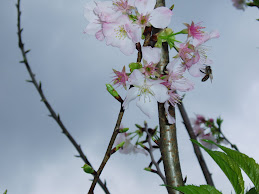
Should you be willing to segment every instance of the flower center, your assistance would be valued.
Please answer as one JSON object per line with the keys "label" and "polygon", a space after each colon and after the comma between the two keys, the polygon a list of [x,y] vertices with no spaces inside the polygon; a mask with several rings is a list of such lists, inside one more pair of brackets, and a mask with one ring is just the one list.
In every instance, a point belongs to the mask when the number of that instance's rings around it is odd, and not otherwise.
{"label": "flower center", "polygon": [[150,101],[151,101],[150,96],[150,95],[154,96],[154,94],[152,90],[150,90],[150,86],[146,84],[146,80],[145,83],[140,87],[139,88],[139,92],[138,96],[140,96],[144,95],[144,99],[146,102],[146,98]]}
{"label": "flower center", "polygon": [[120,40],[124,40],[127,36],[127,34],[126,30],[125,30],[123,25],[120,25],[119,27],[114,30],[116,34],[116,37],[120,39]]}

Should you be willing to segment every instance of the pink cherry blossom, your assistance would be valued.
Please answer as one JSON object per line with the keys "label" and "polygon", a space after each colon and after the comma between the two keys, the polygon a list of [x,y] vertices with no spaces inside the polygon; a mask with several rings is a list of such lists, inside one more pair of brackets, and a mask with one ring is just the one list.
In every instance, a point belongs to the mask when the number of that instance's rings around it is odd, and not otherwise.
{"label": "pink cherry blossom", "polygon": [[142,51],[143,61],[144,67],[141,69],[139,70],[146,76],[153,76],[151,75],[159,76],[157,72],[156,64],[160,61],[161,57],[161,49],[159,48],[153,48],[149,46],[146,47],[142,47]]}
{"label": "pink cherry blossom", "polygon": [[183,60],[183,65],[188,69],[194,64],[198,62],[200,58],[198,51],[196,51],[193,45],[188,42],[186,43],[181,43],[179,46],[179,54],[178,52],[179,57]]}
{"label": "pink cherry blossom", "polygon": [[170,89],[174,91],[175,90],[177,90],[183,92],[189,91],[193,89],[194,88],[194,84],[189,80],[183,76],[184,70],[185,70],[183,66],[182,65],[178,65],[176,64],[177,60],[174,60],[168,64],[166,68],[168,70],[168,74],[167,83],[168,81],[171,85],[170,84]]}
{"label": "pink cherry blossom", "polygon": [[238,9],[244,10],[246,4],[244,3],[246,3],[245,0],[232,0],[233,4],[233,6],[237,8]]}
{"label": "pink cherry blossom", "polygon": [[115,21],[121,14],[120,12],[117,12],[113,10],[113,5],[111,1],[99,1],[95,2],[93,1],[89,1],[85,6],[84,14],[85,18],[89,21],[89,23],[85,29],[84,32],[90,35],[95,35],[97,39],[101,41],[105,39],[102,28],[103,23]]}
{"label": "pink cherry blossom", "polygon": [[170,90],[169,89],[169,93],[170,99],[164,103],[164,107],[165,109],[166,115],[168,122],[168,123],[173,124],[175,123],[175,118],[171,115],[169,111],[169,107],[172,106],[174,107],[176,104],[180,102],[181,96],[174,91]]}
{"label": "pink cherry blossom", "polygon": [[116,85],[120,86],[121,84],[126,90],[126,83],[128,80],[128,76],[125,71],[125,66],[124,66],[121,72],[114,69],[113,70],[115,74],[113,81],[113,84]]}
{"label": "pink cherry blossom", "polygon": [[210,133],[206,134],[201,134],[199,137],[199,139],[202,145],[209,149],[213,149],[217,148],[217,146],[213,144],[205,142],[206,141],[202,141],[203,139],[210,140],[216,143],[217,142],[216,138],[211,134],[213,133]]}
{"label": "pink cherry blossom", "polygon": [[194,22],[192,22],[191,25],[187,24],[184,24],[187,26],[188,32],[188,37],[192,37],[196,39],[201,39],[203,36],[204,32],[200,30],[206,27],[203,27],[199,24],[201,23],[194,24]]}
{"label": "pink cherry blossom", "polygon": [[115,22],[105,23],[103,25],[103,33],[104,35],[106,40],[106,44],[109,45],[120,48],[120,49],[125,55],[129,55],[133,53],[135,49],[135,43],[139,42],[141,38],[141,29],[136,26],[137,25],[132,24],[127,15],[121,15]]}
{"label": "pink cherry blossom", "polygon": [[143,27],[151,25],[157,28],[164,28],[168,26],[171,20],[172,12],[171,10],[165,7],[159,7],[155,9],[154,9],[156,2],[156,0],[136,0],[135,3],[135,7],[136,7],[139,14],[138,19],[138,24]]}
{"label": "pink cherry blossom", "polygon": [[151,118],[153,116],[157,113],[157,102],[163,103],[168,100],[169,100],[170,97],[168,93],[168,90],[164,85],[160,84],[164,81],[160,80],[153,80],[146,78],[145,77],[139,70],[135,69],[129,77],[129,84],[135,86],[128,90],[126,97],[123,104],[124,109],[128,108],[129,103],[133,100],[137,98],[138,99],[136,104],[141,110],[146,115]]}
{"label": "pink cherry blossom", "polygon": [[131,14],[132,10],[134,7],[134,0],[115,0],[114,2],[113,0],[114,9],[115,11],[119,11],[123,13],[124,14]]}
{"label": "pink cherry blossom", "polygon": [[137,153],[141,153],[147,155],[148,155],[147,151],[142,148],[138,148],[137,146],[132,144],[131,141],[131,139],[129,138],[127,133],[119,133],[116,138],[114,144],[115,147],[117,145],[124,141],[125,142],[122,148],[119,149],[119,152],[123,154],[128,154],[132,153],[136,154]]}

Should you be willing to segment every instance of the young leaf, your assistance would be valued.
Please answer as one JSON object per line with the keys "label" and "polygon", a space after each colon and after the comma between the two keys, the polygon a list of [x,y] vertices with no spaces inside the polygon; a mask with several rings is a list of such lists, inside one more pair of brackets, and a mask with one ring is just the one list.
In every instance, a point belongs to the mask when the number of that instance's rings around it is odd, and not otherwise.
{"label": "young leaf", "polygon": [[231,183],[234,189],[237,194],[243,194],[244,192],[244,183],[240,168],[239,167],[237,163],[230,157],[224,153],[223,152],[215,151],[210,150],[205,147],[199,143],[195,140],[190,140],[205,150],[214,160],[222,170],[225,174]]}
{"label": "young leaf", "polygon": [[[214,187],[209,185],[202,185],[198,186],[192,185],[185,185],[187,186],[173,187],[176,191],[177,190],[183,192],[185,194],[223,194]],[[164,185],[162,186],[167,186],[172,187],[169,185]]]}
{"label": "young leaf", "polygon": [[221,148],[228,156],[232,158],[247,175],[253,183],[257,191],[258,193],[259,191],[259,164],[257,164],[253,158],[251,158],[244,154],[234,150],[228,148],[217,144],[211,141],[207,140],[206,141],[206,142],[215,144],[217,146]]}

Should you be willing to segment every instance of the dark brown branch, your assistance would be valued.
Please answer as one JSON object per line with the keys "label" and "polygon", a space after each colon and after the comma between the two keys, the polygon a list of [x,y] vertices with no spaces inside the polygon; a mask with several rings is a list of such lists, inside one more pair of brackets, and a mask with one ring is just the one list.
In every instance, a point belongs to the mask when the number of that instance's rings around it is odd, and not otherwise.
{"label": "dark brown branch", "polygon": [[[21,0],[17,0],[17,4],[16,4],[18,16],[17,17],[17,21],[18,33],[17,31],[18,37],[18,45],[22,53],[23,59],[24,60],[20,63],[24,63],[29,74],[31,78],[32,79],[28,82],[34,83],[33,84],[37,90],[43,102],[49,111],[50,112],[50,116],[56,121],[62,130],[62,133],[64,133],[76,149],[78,151],[79,155],[84,162],[89,165],[93,168],[83,152],[80,146],[74,139],[68,131],[61,120],[59,114],[56,114],[52,107],[49,103],[43,92],[41,82],[38,83],[36,79],[34,74],[31,69],[26,55],[30,50],[25,51],[24,44],[22,41],[22,34],[21,36],[22,30],[20,20],[21,20],[20,1]],[[108,188],[106,186],[100,179],[98,179],[98,183],[104,191],[107,194],[109,194]]]}
{"label": "dark brown branch", "polygon": [[153,153],[154,148],[153,147],[151,142],[151,138],[152,138],[150,133],[149,133],[147,128],[147,124],[146,122],[144,127],[146,134],[147,132],[147,141],[149,145],[149,147],[150,147],[148,151],[151,159],[152,164],[154,164],[156,168],[156,172],[160,177],[164,183],[165,184],[166,184],[166,180],[160,169],[159,165],[155,160]]}
{"label": "dark brown branch", "polygon": [[225,141],[226,141],[230,144],[232,148],[239,152],[240,152],[237,146],[236,145],[231,143],[222,132],[220,128],[219,127],[219,131],[222,136],[223,139],[224,137]]}
{"label": "dark brown branch", "polygon": [[247,6],[253,7],[257,7],[259,10],[259,5],[256,4],[252,2],[248,3],[247,2]]}
{"label": "dark brown branch", "polygon": [[88,192],[88,194],[93,194],[94,189],[101,173],[109,159],[111,155],[112,145],[113,147],[114,142],[119,131],[118,129],[119,129],[121,123],[122,117],[123,119],[124,110],[121,103],[121,106],[117,121],[111,138],[107,149],[105,155],[101,164],[97,172],[96,176],[95,176],[91,186]]}
{"label": "dark brown branch", "polygon": [[[199,146],[193,143],[192,142],[194,150],[194,151],[198,160],[203,173],[207,183],[208,184],[212,186],[214,186],[213,179],[212,181],[211,173],[209,171],[200,149]],[[179,104],[178,103],[178,107],[180,111],[180,113],[183,119],[183,122],[191,139],[197,140],[197,139],[192,127],[188,116],[183,105],[183,103]]]}
{"label": "dark brown branch", "polygon": [[142,58],[142,50],[140,42],[136,43],[136,48],[138,51],[138,53],[137,62],[141,62]]}

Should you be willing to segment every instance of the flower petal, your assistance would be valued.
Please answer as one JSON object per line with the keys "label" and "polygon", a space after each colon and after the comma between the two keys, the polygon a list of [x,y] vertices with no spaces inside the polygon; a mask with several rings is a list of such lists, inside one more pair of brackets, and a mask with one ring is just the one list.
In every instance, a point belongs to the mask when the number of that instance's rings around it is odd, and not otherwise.
{"label": "flower petal", "polygon": [[145,78],[144,76],[139,70],[135,69],[131,74],[129,77],[128,82],[130,85],[138,86],[142,86],[144,84]]}
{"label": "flower petal", "polygon": [[149,118],[153,118],[151,117],[154,116],[157,112],[157,102],[154,96],[150,95],[141,95],[136,104],[141,110],[144,114],[146,114]]}
{"label": "flower petal", "polygon": [[201,72],[201,69],[204,69],[204,65],[199,63],[195,63],[197,64],[192,65],[188,70],[190,74],[191,75],[195,77],[200,77],[204,75],[205,74]]}
{"label": "flower petal", "polygon": [[164,107],[166,112],[166,116],[169,124],[174,124],[175,122],[175,118],[171,116],[171,114],[169,112],[169,107],[170,105],[167,100],[164,104]]}
{"label": "flower petal", "polygon": [[194,87],[194,83],[193,83],[189,80],[184,77],[181,78],[172,82],[171,89],[176,90],[180,90],[178,91],[184,92],[192,90]]}
{"label": "flower petal", "polygon": [[159,28],[164,28],[168,26],[170,24],[172,15],[173,14],[171,10],[166,7],[159,7],[155,9],[150,13],[150,22],[154,27]]}
{"label": "flower petal", "polygon": [[151,61],[152,62],[155,64],[159,62],[161,58],[161,49],[159,48],[153,48],[149,46],[145,47],[142,47],[142,51],[143,59],[147,61],[148,65]]}
{"label": "flower petal", "polygon": [[101,24],[100,24],[96,22],[92,22],[88,24],[84,31],[84,33],[86,33],[90,35],[95,35],[100,29],[101,31]]}
{"label": "flower petal", "polygon": [[151,86],[150,85],[150,90],[152,90],[154,94],[154,96],[158,102],[163,103],[168,100],[170,99],[170,97],[168,93],[168,89],[166,88],[167,87],[161,84],[155,84]]}
{"label": "flower petal", "polygon": [[135,6],[137,9],[139,13],[139,14],[146,15],[151,12],[154,8],[156,3],[156,0],[136,0],[135,2]]}
{"label": "flower petal", "polygon": [[137,98],[139,89],[135,87],[133,87],[128,90],[128,91],[125,99],[122,106],[125,108],[123,109],[127,109],[130,102],[136,98]]}

